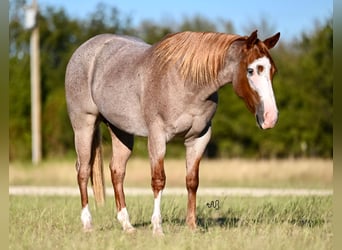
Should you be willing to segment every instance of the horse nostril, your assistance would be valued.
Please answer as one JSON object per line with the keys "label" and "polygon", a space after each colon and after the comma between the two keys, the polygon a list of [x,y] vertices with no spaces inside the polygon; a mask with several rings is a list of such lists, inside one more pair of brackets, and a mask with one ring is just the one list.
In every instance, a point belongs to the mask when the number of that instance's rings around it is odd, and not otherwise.
{"label": "horse nostril", "polygon": [[264,120],[269,120],[273,122],[277,120],[278,116],[278,112],[265,112],[264,116]]}
{"label": "horse nostril", "polygon": [[273,128],[277,122],[278,118],[278,112],[276,111],[274,112],[265,112],[263,117],[264,119],[262,124],[262,128],[265,129],[269,128]]}
{"label": "horse nostril", "polygon": [[263,129],[262,125],[263,123],[263,119],[261,118],[257,115],[256,116],[256,120],[259,127],[259,128]]}
{"label": "horse nostril", "polygon": [[269,117],[269,112],[265,112],[264,116],[265,120]]}

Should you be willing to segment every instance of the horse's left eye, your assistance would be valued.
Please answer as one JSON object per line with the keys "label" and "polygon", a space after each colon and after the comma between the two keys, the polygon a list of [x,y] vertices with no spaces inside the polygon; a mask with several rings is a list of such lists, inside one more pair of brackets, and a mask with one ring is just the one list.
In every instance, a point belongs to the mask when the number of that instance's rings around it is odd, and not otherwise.
{"label": "horse's left eye", "polygon": [[252,75],[254,71],[252,68],[248,68],[247,71],[249,75]]}

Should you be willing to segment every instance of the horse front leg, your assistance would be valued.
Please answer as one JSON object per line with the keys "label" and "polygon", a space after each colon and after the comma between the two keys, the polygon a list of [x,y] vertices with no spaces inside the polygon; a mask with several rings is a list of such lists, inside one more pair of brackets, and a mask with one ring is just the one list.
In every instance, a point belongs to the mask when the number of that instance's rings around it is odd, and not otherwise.
{"label": "horse front leg", "polygon": [[196,224],[196,196],[199,183],[199,166],[201,158],[206,147],[210,139],[211,135],[211,128],[209,125],[202,133],[200,137],[194,138],[189,139],[185,141],[186,151],[186,185],[188,193],[187,216],[186,221],[190,229],[196,229],[197,225]]}
{"label": "horse front leg", "polygon": [[131,233],[135,231],[134,227],[131,225],[129,215],[126,206],[123,184],[126,171],[126,165],[131,153],[133,146],[133,136],[123,132],[111,125],[108,126],[112,140],[112,158],[110,163],[111,177],[112,183],[114,190],[115,199],[117,211],[117,218],[125,232]]}
{"label": "horse front leg", "polygon": [[153,235],[163,235],[162,224],[162,219],[160,207],[161,203],[162,193],[165,186],[166,178],[164,168],[164,159],[166,147],[166,142],[162,140],[158,136],[150,135],[148,139],[148,147],[150,159],[151,169],[151,185],[154,195],[154,206],[153,213],[151,218],[151,222],[153,227]]}

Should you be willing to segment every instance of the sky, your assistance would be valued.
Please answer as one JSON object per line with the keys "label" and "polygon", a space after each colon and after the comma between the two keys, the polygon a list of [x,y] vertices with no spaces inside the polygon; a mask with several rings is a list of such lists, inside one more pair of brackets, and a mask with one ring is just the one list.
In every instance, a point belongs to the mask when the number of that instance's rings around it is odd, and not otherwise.
{"label": "sky", "polygon": [[[314,29],[316,20],[322,23],[333,14],[333,0],[187,0],[174,0],[170,1],[154,0],[63,0],[36,0],[42,10],[47,6],[60,7],[65,9],[67,14],[72,17],[85,19],[90,13],[94,12],[98,3],[101,2],[117,8],[121,16],[131,16],[134,25],[138,25],[143,20],[150,20],[158,23],[173,20],[179,23],[186,17],[192,17],[196,15],[200,15],[216,23],[220,18],[232,22],[236,33],[244,36],[249,24],[260,24],[262,19],[267,20],[270,25],[276,32],[280,31],[283,39],[290,41],[295,38],[299,38],[302,32],[309,32]],[[28,5],[32,0],[27,0]]]}

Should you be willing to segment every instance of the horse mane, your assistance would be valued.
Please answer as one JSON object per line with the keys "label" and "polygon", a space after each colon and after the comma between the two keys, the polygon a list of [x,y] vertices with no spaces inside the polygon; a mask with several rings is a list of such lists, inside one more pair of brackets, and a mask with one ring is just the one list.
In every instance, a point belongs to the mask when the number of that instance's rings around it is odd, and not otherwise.
{"label": "horse mane", "polygon": [[181,75],[185,81],[189,81],[197,85],[201,85],[209,83],[213,83],[217,82],[218,74],[224,65],[226,54],[228,49],[233,42],[242,37],[237,35],[209,32],[192,32],[186,31],[168,35],[159,42],[152,46],[152,58],[155,59],[158,66],[163,68],[172,65],[178,65]]}

